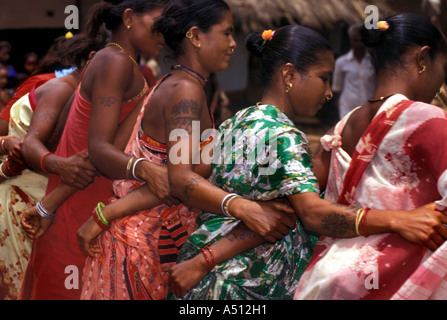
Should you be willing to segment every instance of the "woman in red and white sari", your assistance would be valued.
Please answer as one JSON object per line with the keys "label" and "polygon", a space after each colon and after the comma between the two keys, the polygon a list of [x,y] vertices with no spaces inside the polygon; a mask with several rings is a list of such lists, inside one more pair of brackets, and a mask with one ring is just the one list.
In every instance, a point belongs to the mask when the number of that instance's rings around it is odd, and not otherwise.
{"label": "woman in red and white sari", "polygon": [[[373,98],[363,105],[354,110],[338,123],[333,133],[322,138],[323,151],[315,160],[315,169],[323,190],[326,183],[325,198],[360,208],[370,207],[374,209],[407,210],[430,204],[440,211],[447,212],[447,150],[444,145],[447,140],[447,115],[443,110],[425,103],[431,101],[444,80],[447,66],[447,53],[445,41],[439,31],[425,19],[411,14],[398,14],[378,23],[379,29],[362,30],[362,39],[371,49],[377,73],[377,86]],[[321,237],[314,252],[313,259],[301,279],[295,294],[296,299],[447,299],[447,235],[442,220],[434,221],[436,232],[429,234],[424,242],[419,244],[411,243],[397,234],[367,235],[364,227],[369,215],[359,210],[360,216],[356,224],[360,237],[348,239]],[[416,235],[423,230],[414,230]]]}

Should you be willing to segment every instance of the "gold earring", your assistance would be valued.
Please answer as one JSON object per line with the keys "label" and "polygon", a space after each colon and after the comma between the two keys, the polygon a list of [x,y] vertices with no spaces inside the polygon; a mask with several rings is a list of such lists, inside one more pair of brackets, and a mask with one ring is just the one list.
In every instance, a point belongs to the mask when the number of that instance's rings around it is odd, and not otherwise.
{"label": "gold earring", "polygon": [[198,42],[197,48],[200,49],[201,48],[201,44],[199,43]]}
{"label": "gold earring", "polygon": [[287,86],[286,91],[286,93],[289,93],[291,90],[293,86],[292,82],[291,84],[290,82]]}
{"label": "gold earring", "polygon": [[327,102],[329,102],[331,99],[332,101],[333,95],[332,91],[328,96],[325,97]]}
{"label": "gold earring", "polygon": [[425,65],[423,67],[419,69],[419,74],[421,74],[425,72],[427,68]]}
{"label": "gold earring", "polygon": [[192,39],[193,35],[192,35],[191,31],[189,31],[186,33],[186,37],[189,39]]}

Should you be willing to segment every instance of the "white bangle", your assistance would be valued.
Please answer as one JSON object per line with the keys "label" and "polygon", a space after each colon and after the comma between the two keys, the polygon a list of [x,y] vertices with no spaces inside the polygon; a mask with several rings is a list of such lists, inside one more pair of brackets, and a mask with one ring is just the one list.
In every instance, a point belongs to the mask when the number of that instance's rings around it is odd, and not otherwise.
{"label": "white bangle", "polygon": [[39,201],[36,205],[36,210],[39,214],[42,217],[48,220],[53,220],[56,214],[54,213],[49,213],[48,210],[45,209],[42,203],[42,201]]}
{"label": "white bangle", "polygon": [[144,158],[140,158],[138,159],[133,163],[132,170],[132,175],[134,178],[135,179],[141,182],[145,182],[145,180],[138,178],[135,173],[136,166],[139,161],[143,161],[145,160],[149,161],[148,159]]}
{"label": "white bangle", "polygon": [[[221,203],[221,207],[222,213],[226,216],[233,218],[235,217],[229,213],[228,206],[229,208],[229,203],[235,198],[240,197],[239,195],[234,193],[231,193],[224,197]],[[228,202],[227,200],[228,198]]]}

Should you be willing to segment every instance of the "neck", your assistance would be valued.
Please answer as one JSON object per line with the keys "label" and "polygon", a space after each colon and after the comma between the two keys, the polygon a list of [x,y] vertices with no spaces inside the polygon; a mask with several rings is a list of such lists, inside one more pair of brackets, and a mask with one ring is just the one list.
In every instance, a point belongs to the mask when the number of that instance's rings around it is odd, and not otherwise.
{"label": "neck", "polygon": [[179,57],[176,62],[177,65],[180,65],[192,70],[197,73],[206,80],[210,77],[210,72],[206,71],[201,65],[197,63],[197,61],[193,59],[189,59],[186,57]]}
{"label": "neck", "polygon": [[120,32],[116,34],[112,35],[111,39],[110,39],[109,43],[115,43],[122,47],[130,57],[131,57],[135,60],[137,60],[139,53],[136,48],[132,46],[129,42],[126,37],[122,36]]}
{"label": "neck", "polygon": [[376,100],[382,97],[387,97],[391,95],[397,94],[401,94],[407,97],[412,100],[414,99],[413,92],[410,85],[408,75],[404,72],[397,71],[399,72],[382,72],[378,74],[376,82],[376,88],[374,93],[370,100]]}
{"label": "neck", "polygon": [[285,95],[280,95],[276,94],[277,90],[269,91],[267,88],[266,90],[262,96],[262,98],[260,102],[260,104],[272,105],[278,108],[288,115],[288,116],[292,118],[296,115],[289,101],[287,100]]}
{"label": "neck", "polygon": [[366,53],[366,51],[362,49],[354,49],[353,52],[355,58],[360,61],[363,59]]}

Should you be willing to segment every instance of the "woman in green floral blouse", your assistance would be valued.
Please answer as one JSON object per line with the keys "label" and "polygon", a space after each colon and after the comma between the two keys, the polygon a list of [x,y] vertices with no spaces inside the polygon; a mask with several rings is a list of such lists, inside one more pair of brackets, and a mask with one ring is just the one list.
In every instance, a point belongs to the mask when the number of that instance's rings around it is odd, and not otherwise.
{"label": "woman in green floral blouse", "polygon": [[[413,218],[429,209],[420,208],[407,217],[408,224],[395,224],[396,218],[401,217],[402,211],[391,211],[365,210],[340,205],[319,198],[319,184],[312,170],[311,157],[306,136],[296,128],[291,120],[296,115],[312,117],[332,96],[330,81],[334,64],[334,56],[326,40],[315,31],[301,26],[294,25],[249,35],[246,44],[248,49],[260,57],[260,76],[265,88],[261,101],[255,106],[242,110],[221,125],[213,152],[212,167],[210,181],[231,194],[221,203],[224,214],[202,213],[197,220],[198,228],[183,245],[177,264],[171,269],[170,290],[179,298],[195,300],[208,299],[240,300],[253,299],[291,299],[301,275],[309,263],[317,238],[309,230],[321,234],[332,234],[336,237],[353,237],[359,234],[356,220],[361,212],[366,218],[362,225],[367,234],[397,232],[404,237],[413,232]],[[232,206],[238,199],[236,194],[255,201],[281,199],[290,203],[297,216],[295,227],[290,229],[289,233],[275,243],[271,243],[248,229],[243,222],[231,216]]]}

